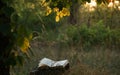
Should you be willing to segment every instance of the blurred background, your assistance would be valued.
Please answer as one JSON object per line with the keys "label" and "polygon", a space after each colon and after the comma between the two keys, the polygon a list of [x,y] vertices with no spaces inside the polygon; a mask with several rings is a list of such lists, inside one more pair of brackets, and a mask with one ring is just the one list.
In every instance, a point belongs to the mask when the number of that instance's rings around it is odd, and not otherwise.
{"label": "blurred background", "polygon": [[58,23],[55,20],[56,14],[55,12],[51,12],[47,17],[44,13],[45,11],[44,7],[42,7],[40,2],[36,2],[37,0],[33,1],[25,0],[27,1],[21,0],[15,0],[14,8],[18,11],[13,15],[12,19],[17,19],[14,17],[16,13],[20,15],[16,22],[24,26],[26,23],[31,30],[32,28],[33,34],[33,38],[31,42],[30,43],[32,53],[30,52],[29,51],[29,56],[31,56],[27,59],[25,59],[23,66],[16,65],[15,67],[11,69],[11,75],[29,75],[30,71],[32,71],[38,64],[41,59],[45,57],[55,60],[59,60],[68,59],[70,62],[70,72],[64,75],[120,75],[120,1],[118,0],[98,0],[100,1],[93,0],[89,1],[81,0],[77,0],[73,1],[73,5],[69,8],[70,10],[70,16],[61,18]]}

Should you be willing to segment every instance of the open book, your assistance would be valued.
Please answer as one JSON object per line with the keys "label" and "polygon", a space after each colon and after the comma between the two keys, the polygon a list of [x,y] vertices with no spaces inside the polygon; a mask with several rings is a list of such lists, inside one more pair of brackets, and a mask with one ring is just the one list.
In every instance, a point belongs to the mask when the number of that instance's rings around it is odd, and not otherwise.
{"label": "open book", "polygon": [[44,59],[40,60],[40,63],[39,61],[38,67],[42,67],[44,65],[51,67],[55,67],[60,66],[64,67],[68,64],[69,64],[68,60],[55,61],[52,60],[47,58],[42,58]]}

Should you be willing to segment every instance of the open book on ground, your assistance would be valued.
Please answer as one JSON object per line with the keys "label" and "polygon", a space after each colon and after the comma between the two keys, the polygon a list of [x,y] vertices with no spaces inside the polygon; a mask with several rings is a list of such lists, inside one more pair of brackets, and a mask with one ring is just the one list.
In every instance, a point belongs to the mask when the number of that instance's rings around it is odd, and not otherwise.
{"label": "open book on ground", "polygon": [[69,61],[67,60],[54,61],[50,59],[46,58],[42,58],[44,59],[41,59],[38,65],[38,67],[46,66],[53,67],[61,66],[64,67],[69,64]]}
{"label": "open book on ground", "polygon": [[30,75],[63,75],[63,73],[64,73],[68,71],[69,71],[69,64],[68,60],[52,61],[54,60],[52,60],[47,58],[44,58],[40,60],[38,65],[35,69],[30,72]]}

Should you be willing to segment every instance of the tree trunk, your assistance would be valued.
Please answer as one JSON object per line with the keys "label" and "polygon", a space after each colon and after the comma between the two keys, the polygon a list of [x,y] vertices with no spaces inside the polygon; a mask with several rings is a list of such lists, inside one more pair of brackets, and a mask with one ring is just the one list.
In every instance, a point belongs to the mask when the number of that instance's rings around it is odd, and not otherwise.
{"label": "tree trunk", "polygon": [[77,24],[78,15],[79,9],[79,3],[77,2],[78,3],[73,3],[71,7],[70,8],[70,15],[68,19],[68,22],[71,24]]}

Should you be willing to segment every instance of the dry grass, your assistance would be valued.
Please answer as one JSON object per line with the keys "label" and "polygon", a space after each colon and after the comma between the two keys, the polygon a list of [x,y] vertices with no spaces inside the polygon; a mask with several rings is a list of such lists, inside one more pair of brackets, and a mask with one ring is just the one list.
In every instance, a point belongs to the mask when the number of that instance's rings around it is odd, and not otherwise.
{"label": "dry grass", "polygon": [[75,48],[71,47],[62,47],[57,43],[51,44],[47,42],[46,43],[46,44],[42,42],[37,42],[37,40],[33,42],[32,41],[32,45],[34,56],[31,56],[31,59],[27,59],[23,67],[15,67],[15,68],[14,72],[11,72],[11,75],[28,75],[30,71],[38,65],[39,60],[43,58],[43,57],[47,57],[54,60],[68,59],[70,62],[70,66],[71,66],[69,71],[63,75],[120,75],[120,71],[119,73],[120,67],[120,52],[114,51],[113,49],[113,51],[101,48],[97,48],[88,52],[76,50]]}

